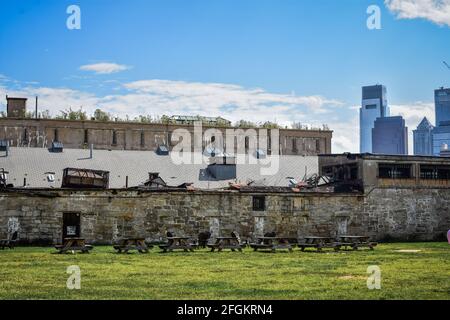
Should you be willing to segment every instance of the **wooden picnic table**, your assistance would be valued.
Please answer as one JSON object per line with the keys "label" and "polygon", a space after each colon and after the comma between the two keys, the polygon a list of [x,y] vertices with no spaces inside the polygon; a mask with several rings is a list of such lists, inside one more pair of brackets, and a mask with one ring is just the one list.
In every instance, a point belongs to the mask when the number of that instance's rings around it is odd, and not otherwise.
{"label": "wooden picnic table", "polygon": [[158,246],[164,251],[162,252],[171,252],[174,250],[184,250],[185,252],[190,251],[194,251],[195,246],[189,243],[190,238],[192,237],[167,237],[168,243],[163,245]]}
{"label": "wooden picnic table", "polygon": [[354,250],[358,250],[358,248],[363,247],[369,247],[370,250],[374,250],[374,247],[377,246],[378,242],[370,242],[370,237],[368,236],[364,236],[344,235],[341,235],[337,236],[338,241],[337,245],[339,250],[341,246],[345,247],[343,248],[350,247]]}
{"label": "wooden picnic table", "polygon": [[94,248],[90,245],[87,245],[84,238],[64,238],[64,242],[63,245],[56,245],[55,247],[58,251],[58,253],[66,253],[70,251],[80,251],[83,253],[90,253],[88,252]]}
{"label": "wooden picnic table", "polygon": [[213,244],[209,244],[208,247],[211,248],[211,253],[212,251],[213,253],[216,248],[219,252],[225,249],[230,249],[234,252],[235,250],[242,251],[242,246],[238,238],[234,237],[217,237],[215,243]]}
{"label": "wooden picnic table", "polygon": [[136,250],[140,253],[148,253],[151,246],[149,248],[145,242],[145,238],[123,238],[125,239],[121,239],[117,245],[114,245],[114,249],[116,249],[118,254],[119,253],[128,253],[129,250]]}
{"label": "wooden picnic table", "polygon": [[302,251],[309,247],[317,249],[317,251],[321,251],[323,247],[324,248],[334,248],[336,251],[336,244],[333,237],[310,236],[305,236],[304,238],[304,242],[299,243],[298,246],[301,250]]}
{"label": "wooden picnic table", "polygon": [[258,249],[263,250],[270,250],[274,252],[278,249],[286,249],[290,251],[288,252],[292,252],[292,246],[289,241],[289,237],[258,237],[257,239],[257,243],[250,244],[250,245],[256,252]]}

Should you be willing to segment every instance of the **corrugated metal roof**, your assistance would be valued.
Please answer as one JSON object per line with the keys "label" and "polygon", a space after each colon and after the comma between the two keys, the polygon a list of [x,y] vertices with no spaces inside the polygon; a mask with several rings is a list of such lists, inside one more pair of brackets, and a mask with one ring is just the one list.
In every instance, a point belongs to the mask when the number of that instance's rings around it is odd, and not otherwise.
{"label": "corrugated metal roof", "polygon": [[[261,175],[261,166],[267,167],[267,165],[255,164],[237,164],[236,180],[218,181],[213,178],[207,170],[208,163],[198,164],[186,164],[178,165],[172,161],[171,156],[160,156],[152,151],[120,151],[94,150],[93,158],[89,158],[89,150],[77,149],[66,149],[61,153],[54,153],[42,148],[25,148],[11,147],[7,158],[3,152],[0,155],[0,167],[8,171],[8,182],[18,187],[23,185],[24,178],[26,178],[27,186],[35,188],[61,187],[63,169],[70,167],[110,171],[110,188],[124,188],[127,175],[129,187],[143,184],[148,178],[148,172],[159,172],[162,179],[170,186],[176,186],[186,182],[192,182],[197,189],[212,189],[226,187],[228,183],[236,181],[243,183],[250,181],[256,181],[259,185],[274,186],[288,186],[288,176],[300,181],[306,170],[308,175],[318,172],[318,157],[286,156],[280,156],[279,170],[275,175],[265,176]],[[49,172],[55,172],[54,182],[49,182],[47,176]],[[268,159],[261,159],[262,163],[266,163]]]}

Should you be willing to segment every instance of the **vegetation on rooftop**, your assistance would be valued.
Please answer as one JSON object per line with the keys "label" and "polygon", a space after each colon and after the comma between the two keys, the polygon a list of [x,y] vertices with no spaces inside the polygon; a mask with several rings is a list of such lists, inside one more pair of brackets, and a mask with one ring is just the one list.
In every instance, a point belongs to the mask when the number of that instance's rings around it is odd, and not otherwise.
{"label": "vegetation on rooftop", "polygon": [[[116,254],[111,246],[96,246],[90,254],[70,254],[64,255],[52,254],[56,249],[37,247],[19,247],[13,250],[0,250],[0,299],[231,299],[443,299],[450,300],[450,245],[446,243],[396,243],[392,244],[381,244],[373,251],[364,250],[336,252],[332,251],[302,253],[296,248],[293,253],[284,252],[266,253],[245,249],[243,253],[233,252],[211,253],[205,249],[189,253],[182,252],[162,254],[156,247],[147,254]],[[65,285],[69,276],[65,270],[72,265],[78,265],[81,270],[81,290],[68,290]],[[378,265],[381,269],[381,290],[368,290],[367,285],[367,266]]]}
{"label": "vegetation on rooftop", "polygon": [[[177,124],[177,121],[173,117],[166,115],[159,116],[141,115],[131,118],[127,115],[124,117],[115,116],[98,108],[97,108],[92,115],[88,115],[86,111],[81,107],[78,109],[69,108],[61,111],[53,117],[49,110],[44,110],[38,113],[38,117],[42,119],[52,119],[80,121],[94,121],[107,122],[111,121],[120,122],[135,122],[148,124],[152,123],[157,124]],[[233,123],[230,122],[225,119],[218,117],[215,125],[223,127],[252,128],[275,129],[287,129],[310,130],[329,130],[328,125],[322,125],[322,127],[316,127],[298,122],[294,122],[289,126],[283,126],[274,121],[256,122],[245,120],[240,120]],[[30,119],[35,118],[35,112],[28,111],[21,117]],[[0,117],[6,117],[6,112],[0,112]],[[203,124],[208,125],[212,124],[203,119]],[[197,115],[198,118],[206,118]]]}

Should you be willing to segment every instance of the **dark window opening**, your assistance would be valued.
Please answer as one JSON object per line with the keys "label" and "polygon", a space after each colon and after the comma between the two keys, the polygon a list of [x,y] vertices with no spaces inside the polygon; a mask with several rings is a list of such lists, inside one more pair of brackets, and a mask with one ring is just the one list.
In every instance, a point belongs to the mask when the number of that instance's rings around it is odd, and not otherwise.
{"label": "dark window opening", "polygon": [[398,179],[407,179],[412,178],[411,170],[412,166],[411,164],[379,164],[379,178]]}
{"label": "dark window opening", "polygon": [[112,140],[112,145],[117,145],[117,133],[114,129],[113,131]]}
{"label": "dark window opening", "polygon": [[57,142],[59,141],[58,130],[59,129],[54,129],[54,141]]}
{"label": "dark window opening", "polygon": [[28,131],[25,127],[23,134],[23,140],[24,142],[28,142]]}
{"label": "dark window opening", "polygon": [[272,143],[271,136],[271,132],[269,129],[268,138],[268,147],[267,145],[268,154],[271,154],[271,149]]}
{"label": "dark window opening", "polygon": [[316,140],[316,151],[319,152],[320,152],[320,140]]}
{"label": "dark window opening", "polygon": [[87,144],[88,142],[88,131],[86,128],[84,131],[84,143]]}
{"label": "dark window opening", "polygon": [[245,139],[245,150],[247,151],[249,148],[249,137],[246,136]]}
{"label": "dark window opening", "polygon": [[377,107],[377,105],[375,104],[371,104],[373,105],[368,105],[367,104],[366,109],[376,109]]}
{"label": "dark window opening", "polygon": [[253,211],[265,211],[265,196],[253,196]]}
{"label": "dark window opening", "polygon": [[217,137],[213,136],[212,135],[211,140],[212,143],[215,142],[216,138]]}
{"label": "dark window opening", "polygon": [[298,139],[294,138],[292,140],[292,148],[293,152],[297,152],[297,140]]}
{"label": "dark window opening", "polygon": [[140,143],[141,147],[145,147],[145,136],[144,131],[141,131],[140,136]]}
{"label": "dark window opening", "polygon": [[350,178],[351,180],[355,180],[358,179],[358,169],[357,165],[352,165],[354,166],[350,166]]}
{"label": "dark window opening", "polygon": [[446,180],[450,180],[450,167],[448,166],[422,166],[421,164],[420,169],[420,178],[423,179]]}

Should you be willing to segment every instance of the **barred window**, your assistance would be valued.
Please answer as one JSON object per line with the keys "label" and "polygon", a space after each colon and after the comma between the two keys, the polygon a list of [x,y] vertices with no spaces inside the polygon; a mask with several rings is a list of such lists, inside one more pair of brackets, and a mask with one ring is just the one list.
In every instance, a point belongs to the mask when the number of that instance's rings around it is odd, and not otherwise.
{"label": "barred window", "polygon": [[379,164],[379,172],[378,177],[380,178],[395,179],[405,179],[412,178],[412,171],[411,173],[412,164]]}
{"label": "barred window", "polygon": [[266,209],[265,198],[267,197],[263,196],[253,196],[253,211],[265,211]]}

